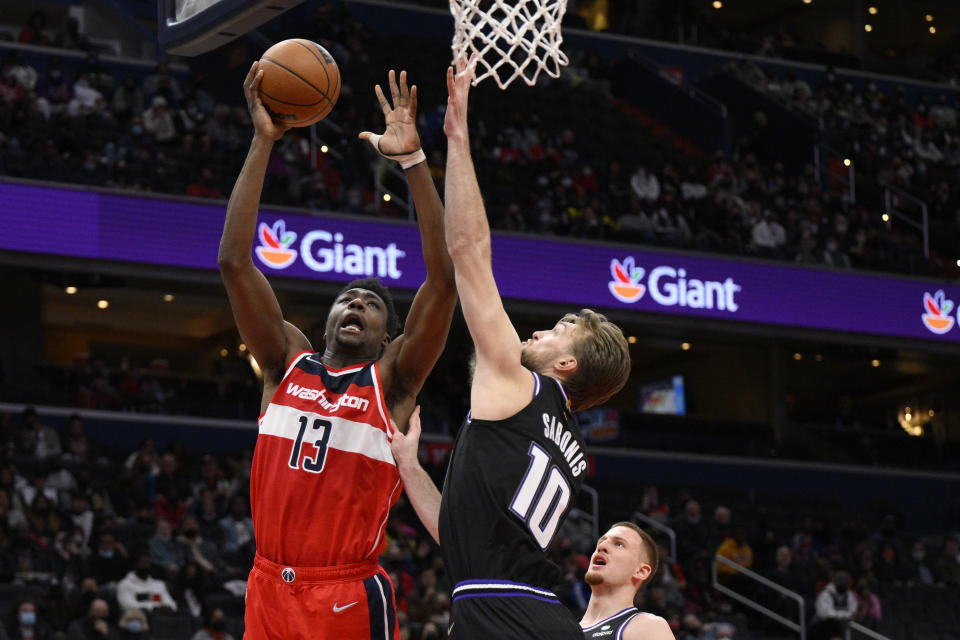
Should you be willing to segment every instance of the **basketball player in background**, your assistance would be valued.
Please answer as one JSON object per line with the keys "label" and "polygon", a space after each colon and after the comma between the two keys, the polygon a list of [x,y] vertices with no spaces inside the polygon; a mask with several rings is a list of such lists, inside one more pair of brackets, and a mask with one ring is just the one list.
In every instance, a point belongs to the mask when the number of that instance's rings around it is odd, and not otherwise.
{"label": "basketball player in background", "polygon": [[624,385],[631,369],[628,346],[621,329],[590,309],[564,316],[552,329],[536,332],[522,343],[503,307],[492,271],[490,232],[471,157],[467,118],[467,99],[474,68],[461,59],[457,61],[458,75],[448,68],[447,79],[449,95],[444,126],[448,141],[446,180],[445,232],[463,312],[477,351],[471,388],[470,413],[458,434],[441,497],[416,459],[419,424],[412,418],[410,437],[396,436],[392,445],[409,498],[425,526],[439,541],[453,588],[450,635],[451,640],[528,639],[532,638],[581,640],[582,633],[574,618],[549,589],[560,582],[560,570],[544,553],[579,492],[588,467],[583,438],[572,414],[604,402]]}
{"label": "basketball player in background", "polygon": [[395,337],[399,323],[388,289],[373,278],[350,283],[335,297],[326,322],[323,351],[317,353],[300,330],[285,320],[271,286],[252,261],[251,252],[265,170],[274,142],[284,134],[285,126],[273,122],[258,98],[263,73],[255,62],[243,85],[255,131],[250,149],[229,201],[219,253],[219,265],[240,335],[261,367],[264,378],[258,439],[253,461],[250,490],[257,554],[248,582],[245,637],[251,640],[292,640],[321,638],[376,639],[399,638],[392,584],[376,560],[385,547],[384,530],[390,508],[400,493],[400,479],[389,447],[394,431],[388,419],[405,426],[420,389],[443,349],[457,298],[452,266],[444,244],[441,203],[429,173],[415,126],[416,87],[408,88],[404,71],[398,81],[390,70],[391,107],[378,84],[375,91],[386,118],[386,131],[382,136],[366,132],[360,135],[382,153],[401,161],[417,210],[427,275],[410,308],[402,336]]}
{"label": "basketball player in background", "polygon": [[585,640],[674,640],[674,635],[667,621],[661,617],[639,611],[634,605],[636,595],[648,580],[657,574],[659,563],[659,553],[657,545],[650,535],[631,522],[618,522],[599,538],[584,579],[593,591],[585,614],[580,622]]}

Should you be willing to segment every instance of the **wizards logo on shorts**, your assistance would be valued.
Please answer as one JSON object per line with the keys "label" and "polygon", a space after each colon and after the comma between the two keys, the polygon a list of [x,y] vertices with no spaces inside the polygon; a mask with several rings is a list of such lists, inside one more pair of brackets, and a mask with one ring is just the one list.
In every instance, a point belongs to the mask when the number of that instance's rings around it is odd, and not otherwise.
{"label": "wizards logo on shorts", "polygon": [[924,306],[925,312],[922,316],[922,320],[927,329],[936,334],[942,335],[950,331],[954,327],[955,320],[950,314],[954,307],[954,302],[947,299],[943,290],[939,290],[931,297],[929,293],[924,293]]}
{"label": "wizards logo on shorts", "polygon": [[286,231],[285,223],[282,219],[276,221],[271,228],[266,223],[260,222],[258,229],[261,246],[255,248],[256,254],[266,266],[276,269],[283,269],[293,263],[297,256],[297,251],[289,249],[290,245],[295,241],[297,234],[291,231]]}
{"label": "wizards logo on shorts", "polygon": [[633,303],[640,299],[646,291],[646,287],[639,283],[645,273],[644,268],[635,266],[634,257],[626,257],[622,262],[616,259],[611,259],[610,269],[613,280],[608,285],[611,294],[620,301],[626,303]]}

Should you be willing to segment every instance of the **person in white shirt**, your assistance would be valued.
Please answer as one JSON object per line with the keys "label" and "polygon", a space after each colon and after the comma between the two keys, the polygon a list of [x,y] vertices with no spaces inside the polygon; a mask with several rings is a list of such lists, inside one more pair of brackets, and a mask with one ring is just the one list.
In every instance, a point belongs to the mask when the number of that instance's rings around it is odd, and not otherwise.
{"label": "person in white shirt", "polygon": [[150,572],[151,568],[151,562],[149,553],[139,554],[134,570],[128,573],[117,585],[117,600],[122,610],[138,609],[149,611],[161,609],[177,610],[177,604],[170,594],[165,582],[152,577]]}
{"label": "person in white shirt", "polygon": [[844,571],[838,571],[834,573],[833,581],[821,590],[816,599],[815,606],[816,615],[813,622],[812,637],[828,639],[843,637],[845,624],[852,618],[857,609],[857,601],[855,596],[849,588],[850,582],[850,575]]}

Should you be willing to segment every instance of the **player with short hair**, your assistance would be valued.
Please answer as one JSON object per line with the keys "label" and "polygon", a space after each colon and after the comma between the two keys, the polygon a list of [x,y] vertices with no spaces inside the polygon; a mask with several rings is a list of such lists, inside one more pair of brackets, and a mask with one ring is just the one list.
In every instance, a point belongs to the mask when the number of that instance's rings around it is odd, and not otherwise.
{"label": "player with short hair", "polygon": [[590,309],[564,316],[552,329],[536,332],[522,343],[503,307],[492,272],[490,232],[472,161],[467,123],[467,98],[473,71],[462,58],[457,63],[459,75],[448,69],[447,80],[449,95],[444,127],[448,140],[446,183],[445,231],[464,315],[476,348],[476,363],[471,388],[470,412],[457,437],[441,496],[417,461],[418,419],[412,417],[409,435],[394,437],[393,448],[410,501],[433,536],[439,541],[453,587],[450,635],[451,640],[544,638],[579,640],[583,637],[576,620],[549,589],[560,581],[560,570],[544,553],[579,493],[587,468],[584,440],[572,414],[604,402],[624,385],[631,369],[628,346],[621,329]]}
{"label": "player with short hair", "polygon": [[649,580],[657,574],[660,560],[658,546],[650,535],[632,522],[616,522],[598,541],[584,579],[593,591],[585,614],[580,622],[585,640],[673,640],[674,635],[667,622],[661,617],[639,611],[634,605],[637,594]]}
{"label": "player with short hair", "polygon": [[258,97],[262,73],[255,62],[245,80],[245,95],[255,130],[248,155],[229,201],[218,262],[241,337],[261,367],[264,377],[258,440],[252,464],[250,490],[257,553],[248,582],[245,619],[247,640],[294,640],[320,638],[400,638],[390,577],[376,562],[385,546],[384,530],[390,509],[400,494],[400,478],[389,446],[395,430],[389,419],[405,426],[423,383],[443,350],[457,298],[452,266],[444,244],[441,203],[426,165],[415,125],[416,87],[408,88],[405,73],[389,73],[392,107],[378,85],[375,91],[387,121],[383,136],[365,132],[360,135],[382,154],[401,160],[417,210],[427,275],[410,308],[402,335],[396,337],[399,321],[388,289],[372,278],[351,282],[336,296],[326,321],[323,351],[315,351],[303,333],[283,317],[277,297],[251,258],[260,195],[271,148],[287,127],[273,122]]}

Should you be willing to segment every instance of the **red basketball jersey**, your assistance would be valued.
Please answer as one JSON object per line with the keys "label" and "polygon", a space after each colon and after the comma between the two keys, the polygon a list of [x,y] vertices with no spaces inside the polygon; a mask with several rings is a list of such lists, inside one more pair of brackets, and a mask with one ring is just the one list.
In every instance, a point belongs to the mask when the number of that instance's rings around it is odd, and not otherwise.
{"label": "red basketball jersey", "polygon": [[389,422],[377,363],[373,362],[336,370],[325,366],[317,353],[303,352],[294,357],[259,423],[259,434],[251,469],[251,506],[258,552],[275,563],[304,567],[352,564],[380,555],[385,546],[384,531],[390,509],[401,492],[401,482],[390,447],[393,431]]}

